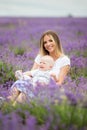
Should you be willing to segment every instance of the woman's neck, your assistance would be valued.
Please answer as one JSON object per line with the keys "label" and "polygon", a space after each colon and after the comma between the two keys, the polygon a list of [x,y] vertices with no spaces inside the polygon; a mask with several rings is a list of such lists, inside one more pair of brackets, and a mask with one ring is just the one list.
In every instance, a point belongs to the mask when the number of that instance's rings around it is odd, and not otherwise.
{"label": "woman's neck", "polygon": [[50,55],[54,60],[54,61],[58,59],[60,57],[53,54],[50,54]]}
{"label": "woman's neck", "polygon": [[54,60],[54,61],[58,59],[60,57],[65,55],[63,54],[57,55],[53,54],[49,54]]}

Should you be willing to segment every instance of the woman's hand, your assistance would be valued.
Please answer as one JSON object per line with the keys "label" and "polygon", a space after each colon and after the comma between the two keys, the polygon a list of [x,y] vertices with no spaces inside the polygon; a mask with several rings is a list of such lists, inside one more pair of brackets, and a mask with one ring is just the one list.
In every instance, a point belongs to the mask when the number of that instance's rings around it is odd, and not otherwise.
{"label": "woman's hand", "polygon": [[64,82],[65,78],[68,74],[70,70],[70,66],[69,65],[65,65],[67,66],[62,67],[60,71],[60,75],[59,73],[57,84],[62,85]]}
{"label": "woman's hand", "polygon": [[57,77],[55,73],[52,73],[51,76],[56,82],[56,84],[61,85],[64,83],[64,80],[68,73],[69,73],[70,67],[71,66],[67,65],[61,68],[59,76]]}
{"label": "woman's hand", "polygon": [[54,81],[55,79],[56,83],[58,79],[57,80],[56,74],[52,73],[50,75]]}

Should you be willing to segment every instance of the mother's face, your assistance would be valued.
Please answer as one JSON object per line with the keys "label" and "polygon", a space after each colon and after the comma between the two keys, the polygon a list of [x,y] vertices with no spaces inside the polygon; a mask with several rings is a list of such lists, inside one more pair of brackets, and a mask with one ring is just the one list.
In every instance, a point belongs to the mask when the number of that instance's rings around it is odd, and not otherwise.
{"label": "mother's face", "polygon": [[54,39],[51,35],[45,35],[44,38],[44,43],[43,44],[45,49],[50,53],[56,52],[55,51],[57,46]]}

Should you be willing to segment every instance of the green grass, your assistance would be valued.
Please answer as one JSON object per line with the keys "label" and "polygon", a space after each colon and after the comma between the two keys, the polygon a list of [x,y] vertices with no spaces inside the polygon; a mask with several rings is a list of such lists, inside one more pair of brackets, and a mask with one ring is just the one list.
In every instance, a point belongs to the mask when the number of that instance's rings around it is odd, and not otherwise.
{"label": "green grass", "polygon": [[4,62],[0,60],[0,83],[6,83],[8,81],[13,80],[11,81],[15,80],[15,78],[13,70],[13,66]]}

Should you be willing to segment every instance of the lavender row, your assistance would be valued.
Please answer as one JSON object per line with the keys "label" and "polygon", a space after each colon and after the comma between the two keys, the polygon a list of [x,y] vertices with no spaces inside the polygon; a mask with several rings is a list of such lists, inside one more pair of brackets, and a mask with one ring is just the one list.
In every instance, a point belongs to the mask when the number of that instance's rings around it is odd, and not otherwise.
{"label": "lavender row", "polygon": [[[32,130],[54,130],[63,129],[67,130],[72,129],[87,129],[87,124],[86,126],[87,118],[86,114],[87,100],[87,64],[87,27],[86,29],[87,23],[87,18],[11,18],[7,17],[7,18],[2,17],[1,19],[0,17],[0,85],[0,96],[2,96],[6,97],[9,93],[9,89],[15,80],[14,74],[15,70],[20,69],[24,70],[22,71],[30,70],[34,61],[34,59],[38,52],[39,48],[39,40],[43,31],[49,30],[51,29],[57,32],[61,40],[65,53],[70,57],[71,61],[71,69],[70,73],[66,78],[64,85],[62,85],[62,88],[66,91],[60,91],[59,87],[53,82],[51,82],[44,90],[39,84],[37,88],[34,92],[36,96],[33,100],[29,100],[29,104],[28,109],[26,107],[19,111],[20,107],[16,108],[15,112],[14,109],[10,104],[5,104],[1,110],[0,117],[1,129],[5,129],[7,125],[8,127],[7,129],[11,128],[12,125],[14,125],[14,129],[19,129],[21,128],[27,130],[29,126]],[[3,120],[1,119],[6,120],[7,123],[5,127]],[[5,115],[2,114],[2,112],[5,112]],[[26,110],[22,113],[23,109]],[[67,120],[63,117],[66,116]],[[18,120],[15,120],[16,116]],[[13,120],[9,120],[10,117]],[[12,109],[14,111],[11,113]],[[39,106],[40,108],[36,107]],[[10,113],[9,115],[7,114]],[[72,115],[73,112],[73,117]]]}

